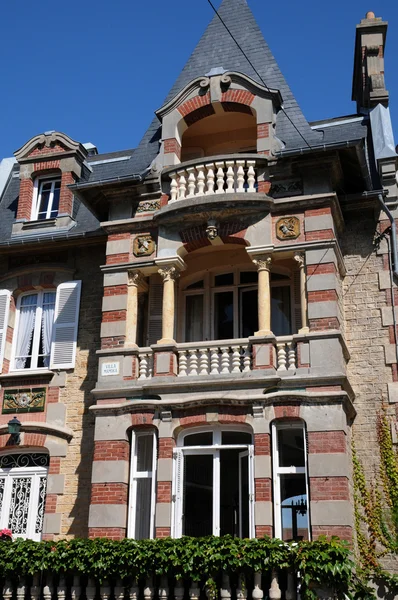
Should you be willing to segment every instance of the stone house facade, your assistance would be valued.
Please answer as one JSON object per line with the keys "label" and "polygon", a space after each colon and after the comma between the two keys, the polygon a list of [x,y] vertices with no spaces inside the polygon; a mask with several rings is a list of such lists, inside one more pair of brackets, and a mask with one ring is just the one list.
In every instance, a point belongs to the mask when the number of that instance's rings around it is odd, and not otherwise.
{"label": "stone house facade", "polygon": [[[284,539],[315,539],[323,533],[353,540],[351,440],[370,474],[376,463],[376,419],[383,402],[394,419],[398,392],[395,272],[398,266],[389,217],[394,218],[397,202],[397,158],[393,142],[383,61],[387,23],[369,12],[357,27],[354,58],[353,95],[357,113],[308,124],[244,0],[224,0],[218,12],[233,36],[215,16],[137,148],[106,155],[55,130],[34,137],[0,165],[0,357],[1,361],[0,470],[0,527],[10,527],[16,535],[36,539],[71,537],[142,538],[189,535],[275,536]],[[15,414],[22,425],[20,435],[10,432],[9,422]],[[244,59],[233,37],[243,46],[250,61]]]}

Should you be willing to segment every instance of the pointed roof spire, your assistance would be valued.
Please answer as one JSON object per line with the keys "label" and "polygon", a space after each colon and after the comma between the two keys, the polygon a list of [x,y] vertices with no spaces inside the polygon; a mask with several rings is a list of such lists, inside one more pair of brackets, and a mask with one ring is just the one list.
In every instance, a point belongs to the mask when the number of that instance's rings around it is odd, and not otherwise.
{"label": "pointed roof spire", "polygon": [[[228,71],[240,72],[247,75],[259,83],[280,91],[282,96],[284,109],[294,124],[294,126],[281,110],[277,116],[276,133],[277,137],[282,140],[289,149],[300,148],[321,143],[322,134],[311,129],[277,64],[248,5],[246,0],[222,0],[218,14],[214,16],[169,93],[166,102],[172,98],[193,79],[204,75],[213,68],[222,67]],[[157,154],[160,134],[159,120],[155,119],[141,141],[132,158],[136,172],[145,170]],[[233,38],[237,41],[255,68],[252,67],[236,43]],[[226,24],[232,35],[228,33],[222,21]]]}

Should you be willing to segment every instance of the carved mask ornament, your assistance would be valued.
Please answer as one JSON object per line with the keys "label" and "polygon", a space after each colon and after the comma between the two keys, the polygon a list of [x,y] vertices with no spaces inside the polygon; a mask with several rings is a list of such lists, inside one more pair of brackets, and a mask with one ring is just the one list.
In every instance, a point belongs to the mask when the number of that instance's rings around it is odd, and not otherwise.
{"label": "carved mask ornament", "polygon": [[139,257],[148,256],[152,255],[155,249],[155,243],[153,239],[150,235],[142,235],[138,236],[134,239],[133,246],[133,250],[134,256]]}

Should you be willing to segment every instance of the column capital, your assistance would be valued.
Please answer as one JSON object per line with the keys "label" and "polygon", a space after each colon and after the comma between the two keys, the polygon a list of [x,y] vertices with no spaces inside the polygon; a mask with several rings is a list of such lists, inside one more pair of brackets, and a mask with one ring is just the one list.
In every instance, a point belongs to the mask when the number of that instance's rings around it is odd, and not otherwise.
{"label": "column capital", "polygon": [[272,264],[272,255],[270,254],[264,254],[262,255],[256,255],[256,256],[252,258],[252,262],[257,266],[258,271],[270,271]]}
{"label": "column capital", "polygon": [[143,274],[139,271],[133,270],[129,270],[128,273],[128,285],[131,286],[138,287],[144,284],[145,284],[145,278]]}
{"label": "column capital", "polygon": [[294,259],[298,264],[300,269],[305,267],[305,253],[303,252],[298,252],[294,254]]}
{"label": "column capital", "polygon": [[180,271],[174,266],[170,266],[172,265],[166,266],[166,265],[159,269],[158,268],[158,272],[163,279],[164,282],[171,281],[176,281],[180,276]]}

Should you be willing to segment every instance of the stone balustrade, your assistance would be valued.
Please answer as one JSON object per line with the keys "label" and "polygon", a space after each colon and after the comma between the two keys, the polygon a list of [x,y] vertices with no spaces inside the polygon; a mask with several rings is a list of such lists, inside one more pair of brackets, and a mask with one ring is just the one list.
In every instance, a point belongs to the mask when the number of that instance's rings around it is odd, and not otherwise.
{"label": "stone balustrade", "polygon": [[252,361],[250,345],[247,339],[230,340],[209,342],[201,342],[178,345],[178,376],[182,377],[187,376],[204,376],[220,374],[230,374],[247,372],[251,370],[251,365]]}
{"label": "stone balustrade", "polygon": [[259,175],[258,170],[260,161],[262,165],[265,161],[254,156],[246,157],[242,156],[222,159],[197,159],[195,164],[191,161],[167,173],[170,180],[170,203],[199,196],[204,196],[237,193],[253,194],[258,192]]}
{"label": "stone balustrade", "polygon": [[[64,600],[68,597],[72,600],[107,600],[111,598],[115,600],[137,600],[141,598],[148,600],[155,598],[162,600],[174,599],[179,600],[186,598],[192,600],[198,600],[212,597],[202,581],[180,580],[163,576],[159,577],[149,576],[146,581],[120,580],[106,580],[101,582],[88,575],[78,574],[56,575],[46,571],[25,577],[18,577],[17,573],[13,579],[3,579],[1,586],[3,600],[37,600],[41,598],[45,600]],[[224,600],[231,600],[231,598],[260,600],[265,597],[275,600],[283,598],[287,600],[296,600],[299,596],[299,580],[295,573],[288,571],[280,577],[278,571],[274,570],[263,574],[258,571],[246,580],[244,575],[235,575],[230,577],[227,573],[220,574],[220,582],[215,597]]]}
{"label": "stone balustrade", "polygon": [[297,365],[296,350],[296,344],[292,336],[277,337],[276,347],[277,353],[277,371],[290,371],[295,370]]}
{"label": "stone balustrade", "polygon": [[153,377],[153,353],[151,347],[147,347],[143,348],[140,348],[138,356],[139,367],[138,372],[138,379],[142,380],[143,379],[147,379]]}

